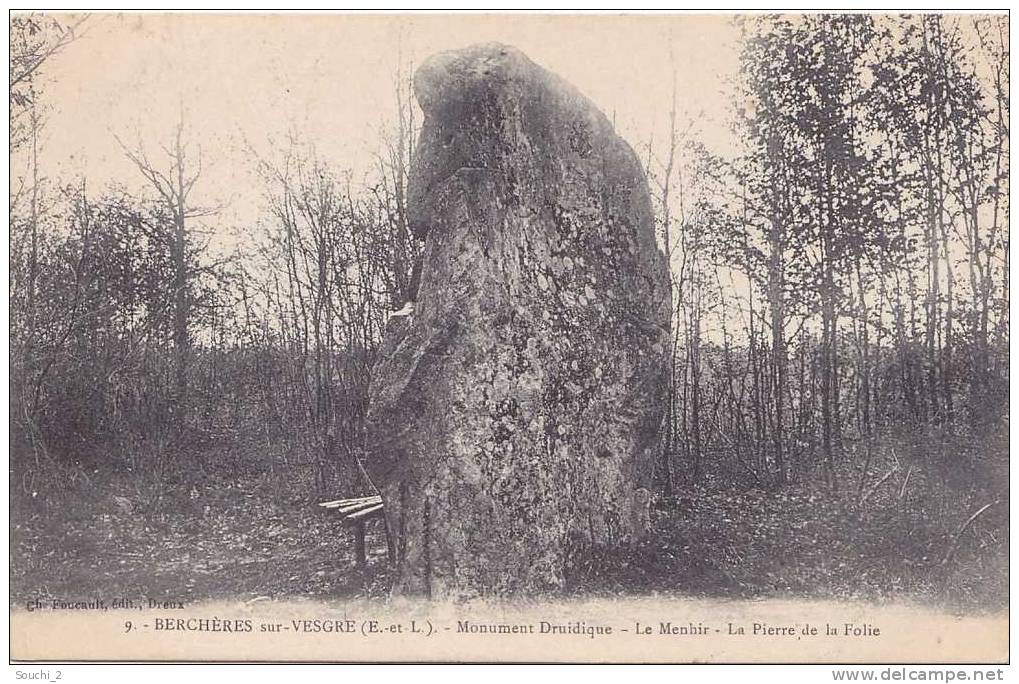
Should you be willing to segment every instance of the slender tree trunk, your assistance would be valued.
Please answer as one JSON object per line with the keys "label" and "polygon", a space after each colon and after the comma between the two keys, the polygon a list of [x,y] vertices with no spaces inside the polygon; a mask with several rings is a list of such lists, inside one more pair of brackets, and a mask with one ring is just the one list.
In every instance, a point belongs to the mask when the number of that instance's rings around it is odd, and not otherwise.
{"label": "slender tree trunk", "polygon": [[175,420],[177,429],[182,429],[186,423],[188,411],[188,368],[190,352],[188,280],[187,275],[186,240],[184,209],[183,205],[178,205],[174,217],[173,251],[173,341],[175,352]]}
{"label": "slender tree trunk", "polygon": [[772,220],[769,238],[769,302],[771,315],[774,409],[773,448],[777,483],[784,484],[787,479],[785,456],[784,411],[786,391],[786,356],[784,332],[785,315],[784,306],[784,293],[783,234],[781,222],[777,218]]}

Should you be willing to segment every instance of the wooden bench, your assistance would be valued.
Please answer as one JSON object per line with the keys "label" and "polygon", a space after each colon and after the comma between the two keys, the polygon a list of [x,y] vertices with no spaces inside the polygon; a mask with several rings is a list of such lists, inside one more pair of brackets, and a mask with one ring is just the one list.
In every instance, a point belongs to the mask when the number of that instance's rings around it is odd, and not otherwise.
{"label": "wooden bench", "polygon": [[366,523],[372,519],[383,516],[384,506],[380,495],[365,497],[328,501],[319,503],[318,506],[326,512],[335,514],[340,516],[343,524],[354,528],[355,540],[355,556],[358,566],[366,564],[366,550],[365,545]]}

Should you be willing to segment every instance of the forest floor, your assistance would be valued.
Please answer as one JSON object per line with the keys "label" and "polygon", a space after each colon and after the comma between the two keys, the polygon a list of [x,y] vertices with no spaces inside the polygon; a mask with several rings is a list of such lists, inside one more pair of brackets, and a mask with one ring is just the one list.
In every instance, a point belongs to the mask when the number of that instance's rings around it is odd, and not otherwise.
{"label": "forest floor", "polygon": [[[794,598],[924,602],[962,611],[1002,609],[1008,602],[1008,519],[1007,476],[997,496],[972,487],[935,501],[931,482],[903,463],[889,467],[877,460],[861,495],[854,483],[834,494],[817,484],[791,484],[779,490],[747,489],[737,491],[712,481],[679,487],[675,496],[656,500],[652,512],[654,534],[645,543],[624,549],[598,549],[577,559],[566,594],[661,595],[737,598]],[[83,599],[91,596],[197,600],[230,598],[244,601],[260,597],[333,599],[386,597],[391,579],[380,522],[369,523],[367,568],[355,566],[351,532],[317,508],[312,486],[292,474],[288,481],[265,473],[239,476],[227,469],[142,485],[135,474],[94,469],[43,493],[12,480],[11,543],[11,600],[13,607],[35,598]],[[985,503],[995,503],[960,533],[961,526]],[[888,469],[892,474],[870,491]]]}

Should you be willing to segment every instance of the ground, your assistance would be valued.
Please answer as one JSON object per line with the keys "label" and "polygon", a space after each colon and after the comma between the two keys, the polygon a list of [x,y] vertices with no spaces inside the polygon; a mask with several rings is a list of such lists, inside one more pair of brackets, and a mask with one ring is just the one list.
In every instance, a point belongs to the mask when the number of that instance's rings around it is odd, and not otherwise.
{"label": "ground", "polygon": [[[789,597],[878,601],[917,601],[966,612],[1000,610],[1008,605],[1008,490],[996,498],[971,485],[964,494],[936,497],[933,479],[902,465],[870,493],[885,471],[883,462],[877,462],[862,491],[847,483],[836,493],[808,482],[777,489],[737,489],[720,481],[678,485],[676,495],[657,498],[652,509],[653,534],[642,544],[576,555],[565,594],[664,595],[739,598]],[[352,533],[314,505],[324,495],[314,493],[309,469],[290,468],[286,477],[263,471],[237,475],[235,453],[217,470],[213,467],[142,487],[136,474],[100,466],[67,471],[51,487],[26,487],[22,478],[12,477],[11,552],[11,603],[15,606],[36,598],[140,597],[181,600],[284,598],[334,599],[387,596],[390,575],[380,521],[369,523],[367,568],[355,566]],[[994,504],[959,534],[960,527],[984,503]],[[217,462],[211,453],[202,463]]]}
{"label": "ground", "polygon": [[876,505],[860,507],[840,496],[824,495],[794,487],[780,493],[756,491],[730,492],[692,486],[687,492],[659,504],[653,537],[623,558],[593,558],[577,584],[616,594],[629,585],[664,594],[753,599],[786,597],[887,602],[901,600],[938,605],[954,610],[992,610],[1006,607],[1008,594],[1007,503],[988,510],[979,523],[968,528],[954,557],[942,564],[957,530],[937,523],[908,528],[895,511]]}

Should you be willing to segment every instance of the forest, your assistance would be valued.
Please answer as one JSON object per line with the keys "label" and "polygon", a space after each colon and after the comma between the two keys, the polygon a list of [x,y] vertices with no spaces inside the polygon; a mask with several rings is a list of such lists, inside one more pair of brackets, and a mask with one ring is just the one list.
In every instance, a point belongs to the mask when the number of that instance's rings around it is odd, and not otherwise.
{"label": "forest", "polygon": [[[672,85],[668,129],[649,140],[631,140],[652,189],[657,237],[671,267],[673,320],[668,409],[657,452],[651,538],[634,548],[594,548],[575,562],[566,592],[919,600],[981,611],[1008,605],[1009,229],[1009,17],[855,14],[733,17],[741,42],[728,107],[731,153],[721,154],[700,142],[700,121],[677,105],[687,95]],[[22,593],[87,591],[98,585],[201,598],[232,596],[385,596],[389,574],[380,532],[373,529],[368,567],[355,567],[348,534],[314,510],[317,500],[372,494],[363,466],[368,388],[388,316],[406,302],[420,245],[407,226],[407,183],[420,125],[408,64],[389,76],[396,99],[367,177],[327,162],[297,134],[274,160],[252,155],[265,213],[224,248],[218,208],[192,199],[203,181],[203,157],[185,115],[166,138],[144,144],[119,137],[117,150],[148,189],[143,193],[55,177],[38,162],[47,124],[47,92],[39,83],[53,55],[73,53],[94,19],[22,14],[11,16],[10,93],[12,176],[9,202],[10,454],[12,602]]]}

